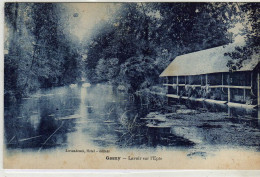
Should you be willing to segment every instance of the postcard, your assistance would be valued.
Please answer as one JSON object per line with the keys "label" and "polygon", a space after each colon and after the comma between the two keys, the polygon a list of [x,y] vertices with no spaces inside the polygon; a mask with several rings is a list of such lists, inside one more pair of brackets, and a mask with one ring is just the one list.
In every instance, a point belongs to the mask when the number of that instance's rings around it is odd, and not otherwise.
{"label": "postcard", "polygon": [[103,2],[98,3],[42,2],[6,2],[4,6],[4,151],[4,169],[212,169],[260,170],[260,132],[259,19],[259,2]]}

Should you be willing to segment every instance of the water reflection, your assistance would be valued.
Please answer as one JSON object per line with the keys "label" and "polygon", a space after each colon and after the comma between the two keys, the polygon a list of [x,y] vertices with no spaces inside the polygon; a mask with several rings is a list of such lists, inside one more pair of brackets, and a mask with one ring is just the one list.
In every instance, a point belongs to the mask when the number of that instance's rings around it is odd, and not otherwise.
{"label": "water reflection", "polygon": [[[259,150],[259,127],[256,126],[259,120],[247,118],[245,114],[253,115],[257,112],[241,112],[244,114],[243,118],[232,118],[227,119],[227,114],[228,108],[224,105],[220,106],[206,105],[199,103],[188,103],[174,102],[174,105],[168,105],[166,97],[154,94],[144,93],[137,95],[130,94],[116,90],[111,85],[96,85],[98,86],[84,87],[76,86],[55,88],[41,91],[30,98],[24,99],[18,104],[7,107],[4,112],[5,116],[4,126],[5,130],[5,144],[8,150],[20,148],[40,151],[51,148],[67,148],[108,147],[127,148],[131,147],[142,148],[160,147],[199,148],[204,148],[211,145],[218,146],[226,145],[233,146],[253,147]],[[232,110],[235,114],[240,114],[240,112]],[[219,110],[225,111],[220,114]]]}

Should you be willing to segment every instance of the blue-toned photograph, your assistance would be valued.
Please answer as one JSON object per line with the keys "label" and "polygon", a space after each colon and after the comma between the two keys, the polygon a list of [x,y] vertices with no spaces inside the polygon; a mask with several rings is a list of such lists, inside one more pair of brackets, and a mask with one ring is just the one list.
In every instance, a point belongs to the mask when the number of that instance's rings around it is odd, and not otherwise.
{"label": "blue-toned photograph", "polygon": [[260,169],[260,63],[259,50],[260,38],[259,31],[260,3],[256,2],[146,2],[60,3],[6,2],[4,8],[4,168],[19,169],[192,169]]}

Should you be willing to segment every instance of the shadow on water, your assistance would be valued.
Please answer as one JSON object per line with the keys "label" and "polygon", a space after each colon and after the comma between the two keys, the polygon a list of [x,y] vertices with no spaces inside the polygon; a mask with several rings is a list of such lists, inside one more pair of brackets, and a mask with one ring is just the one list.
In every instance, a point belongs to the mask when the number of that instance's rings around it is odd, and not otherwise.
{"label": "shadow on water", "polygon": [[[167,147],[192,148],[196,146],[219,145],[227,144],[231,145],[259,147],[259,129],[256,124],[257,119],[241,118],[227,118],[226,106],[206,105],[199,105],[199,103],[184,103],[174,100],[172,105],[168,105],[168,101],[165,96],[147,93],[146,92],[133,94],[118,91],[109,85],[96,85],[87,88],[78,86],[56,88],[47,90],[43,90],[29,98],[24,99],[18,104],[7,107],[4,112],[5,146],[9,149],[29,149],[37,151],[52,148],[67,148],[80,147],[85,148],[91,145],[102,147],[109,147],[130,148],[128,147],[142,148]],[[222,137],[224,132],[226,139]],[[234,111],[236,114],[240,111]],[[218,113],[221,109],[222,113]]]}
{"label": "shadow on water", "polygon": [[[79,98],[73,97],[74,93],[69,90],[65,90],[64,88],[59,89],[61,90],[55,89],[47,91],[37,94],[30,98],[23,99],[20,104],[13,105],[8,108],[4,110],[5,116],[4,124],[5,132],[5,139],[7,148],[39,148],[43,146],[43,144],[51,135],[61,124],[61,122],[56,120],[56,118],[72,114],[79,104],[78,103]],[[48,147],[49,143],[51,142],[50,146],[59,145],[59,142],[66,142],[66,137],[64,133],[68,132],[69,129],[65,129],[66,125],[65,127],[52,137],[51,141],[45,143],[43,147]],[[65,98],[64,94],[68,94]]]}

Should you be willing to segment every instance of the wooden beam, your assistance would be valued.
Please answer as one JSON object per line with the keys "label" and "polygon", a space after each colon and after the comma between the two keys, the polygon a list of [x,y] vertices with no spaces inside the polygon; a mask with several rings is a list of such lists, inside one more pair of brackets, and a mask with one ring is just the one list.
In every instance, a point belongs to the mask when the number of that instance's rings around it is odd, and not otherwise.
{"label": "wooden beam", "polygon": [[173,84],[162,84],[165,86],[173,86]]}
{"label": "wooden beam", "polygon": [[[246,89],[250,90],[251,88],[251,86],[240,86],[226,85],[211,85],[207,87],[212,88],[231,88],[235,89],[233,88],[240,89]],[[176,85],[181,86],[185,86],[185,84],[162,84],[165,86],[178,86]],[[187,86],[200,87],[204,87],[206,86],[200,85],[193,85],[187,84]]]}
{"label": "wooden beam", "polygon": [[232,107],[240,107],[244,108],[253,109],[258,106],[256,105],[248,105],[240,103],[229,102],[225,101],[211,99],[199,98],[192,98],[184,96],[182,97],[179,96],[174,94],[168,94],[165,96],[178,99],[182,98],[180,99],[187,99],[196,101],[200,101],[200,102],[202,101],[210,103],[221,104],[227,104],[228,106],[228,110],[229,116],[231,116],[231,112],[232,113],[230,109]]}
{"label": "wooden beam", "polygon": [[180,96],[172,94],[167,94],[166,96],[168,97],[175,98],[179,99],[180,97]]}
{"label": "wooden beam", "polygon": [[188,85],[186,86],[195,87],[202,87],[202,85]]}
{"label": "wooden beam", "polygon": [[251,86],[240,86],[226,85],[212,85],[208,87],[211,88],[222,88],[220,87],[225,88],[229,88],[244,89],[251,89]]}
{"label": "wooden beam", "polygon": [[256,105],[250,105],[239,103],[230,102],[226,104],[231,108],[233,107],[238,108],[242,108],[253,109],[258,106]]}
{"label": "wooden beam", "polygon": [[217,100],[211,99],[206,99],[203,101],[210,103],[222,104],[226,104],[228,102],[226,101]]}

